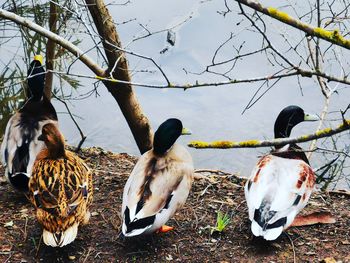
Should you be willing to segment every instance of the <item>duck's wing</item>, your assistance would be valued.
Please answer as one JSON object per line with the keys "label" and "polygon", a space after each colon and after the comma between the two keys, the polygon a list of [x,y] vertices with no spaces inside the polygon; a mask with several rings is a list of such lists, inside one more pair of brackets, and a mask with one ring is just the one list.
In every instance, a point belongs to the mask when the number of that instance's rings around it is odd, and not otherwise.
{"label": "duck's wing", "polygon": [[31,174],[31,170],[37,155],[46,145],[41,141],[37,141],[37,137],[40,135],[42,126],[49,122],[58,122],[54,120],[44,119],[40,121],[35,118],[27,116],[24,113],[18,112],[13,116],[11,117],[6,127],[4,138],[1,147],[2,162],[6,166],[6,170],[5,174],[11,183],[17,188],[24,191],[27,191],[29,178]]}
{"label": "duck's wing", "polygon": [[253,171],[251,177],[247,182],[245,188],[245,194],[249,212],[249,217],[252,222],[252,230],[254,235],[261,236],[268,240],[272,240],[277,238],[281,234],[282,230],[289,226],[299,211],[306,205],[315,184],[315,176],[309,165],[302,160],[277,157],[272,155],[267,155],[260,160]]}
{"label": "duck's wing", "polygon": [[4,139],[1,146],[2,161],[6,167],[6,175],[10,182],[17,188],[21,190],[26,191],[28,187],[28,183],[31,171],[31,168],[35,160],[37,153],[44,147],[44,143],[40,142],[35,139],[38,135],[39,131],[35,127],[31,127],[24,122],[20,113],[16,113],[9,121],[6,128]]}
{"label": "duck's wing", "polygon": [[52,160],[43,158],[36,161],[33,168],[33,175],[29,182],[30,200],[37,210],[37,218],[47,231],[54,233],[58,231],[63,231],[70,227],[75,223],[80,223],[84,218],[92,199],[92,177],[91,173],[85,164],[77,157],[73,153],[69,153],[67,159]]}
{"label": "duck's wing", "polygon": [[73,153],[69,151],[66,151],[67,159],[65,166],[69,171],[68,176],[66,176],[64,181],[65,191],[67,196],[68,204],[71,211],[75,207],[82,203],[86,203],[86,207],[88,208],[92,202],[93,194],[92,172],[83,160]]}
{"label": "duck's wing", "polygon": [[140,159],[130,176],[124,189],[122,211],[123,221],[123,229],[124,235],[136,230],[134,233],[142,232],[153,226],[157,219],[162,225],[174,214],[177,209],[183,205],[187,198],[193,179],[193,167],[192,162],[177,161],[172,159],[161,158],[157,158],[150,154],[145,154]]}
{"label": "duck's wing", "polygon": [[[14,114],[9,120],[6,126],[3,139],[0,150],[1,154],[1,161],[4,166],[7,166],[9,157],[9,146],[10,148],[14,148],[15,147],[10,147],[9,142],[10,130],[14,123],[16,118],[18,118],[17,114]],[[14,146],[17,144],[13,144]]]}
{"label": "duck's wing", "polygon": [[[18,171],[26,171],[26,165],[28,161],[29,149],[29,143],[32,136],[26,130],[21,127],[21,114],[17,113],[11,117],[7,124],[2,145],[1,144],[2,161],[7,167],[8,165],[9,173],[12,174],[13,170]],[[25,163],[25,165],[22,164]]]}

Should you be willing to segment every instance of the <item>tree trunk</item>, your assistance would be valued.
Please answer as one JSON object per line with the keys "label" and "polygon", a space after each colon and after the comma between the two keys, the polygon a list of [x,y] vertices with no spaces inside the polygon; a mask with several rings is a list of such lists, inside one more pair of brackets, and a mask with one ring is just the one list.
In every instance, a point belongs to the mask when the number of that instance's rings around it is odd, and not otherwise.
{"label": "tree trunk", "polygon": [[[54,60],[56,43],[52,40],[48,39],[46,47],[46,59],[45,57],[46,64],[46,70],[53,70],[54,68]],[[51,32],[56,33],[57,17],[57,7],[55,3],[51,2],[50,3],[50,10],[49,23],[49,27]],[[53,81],[53,73],[51,72],[47,72],[46,75],[44,92],[46,96],[50,101],[51,98],[52,87]]]}
{"label": "tree trunk", "polygon": [[[103,1],[104,0],[85,0],[95,24],[96,28],[101,38],[108,62],[108,69],[103,77],[108,77],[110,72],[113,70],[113,78],[130,82],[131,79],[129,74],[127,61],[123,52],[115,48],[114,46],[121,47],[121,42],[117,33],[116,27],[110,14]],[[122,83],[105,81],[104,83],[108,90],[116,100],[131,130],[135,140],[141,153],[145,152],[152,148],[152,131],[148,119],[144,114],[138,101],[131,85]],[[118,63],[116,67],[114,63]]]}

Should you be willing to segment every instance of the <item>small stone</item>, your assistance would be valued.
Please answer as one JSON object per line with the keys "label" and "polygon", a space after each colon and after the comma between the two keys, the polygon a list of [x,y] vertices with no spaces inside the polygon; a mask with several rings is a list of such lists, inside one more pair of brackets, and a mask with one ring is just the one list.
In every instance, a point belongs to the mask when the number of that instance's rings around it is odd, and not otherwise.
{"label": "small stone", "polygon": [[75,260],[76,258],[76,256],[72,255],[68,256],[68,259],[71,260]]}
{"label": "small stone", "polygon": [[12,220],[4,224],[4,227],[13,227],[14,223]]}

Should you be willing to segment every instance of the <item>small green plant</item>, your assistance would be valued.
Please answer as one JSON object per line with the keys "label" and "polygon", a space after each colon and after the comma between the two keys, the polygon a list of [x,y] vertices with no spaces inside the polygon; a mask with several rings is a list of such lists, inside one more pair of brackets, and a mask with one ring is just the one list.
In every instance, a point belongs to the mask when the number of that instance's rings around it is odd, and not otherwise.
{"label": "small green plant", "polygon": [[230,222],[230,218],[228,214],[226,213],[224,216],[223,213],[220,211],[218,211],[217,216],[216,226],[215,227],[211,227],[211,234],[213,234],[215,232],[222,232]]}

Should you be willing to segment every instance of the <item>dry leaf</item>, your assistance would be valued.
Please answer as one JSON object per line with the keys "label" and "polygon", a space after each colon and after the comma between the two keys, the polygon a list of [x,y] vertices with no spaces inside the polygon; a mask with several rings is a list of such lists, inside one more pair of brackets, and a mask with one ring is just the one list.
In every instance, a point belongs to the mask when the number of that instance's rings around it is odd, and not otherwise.
{"label": "dry leaf", "polygon": [[0,246],[0,251],[3,252],[10,252],[12,248],[12,246],[10,245],[4,245]]}
{"label": "dry leaf", "polygon": [[300,226],[304,226],[318,224],[332,224],[336,222],[335,216],[334,218],[331,213],[327,212],[315,212],[308,215],[300,216],[298,216],[296,217],[291,225],[292,226],[296,227]]}

